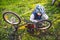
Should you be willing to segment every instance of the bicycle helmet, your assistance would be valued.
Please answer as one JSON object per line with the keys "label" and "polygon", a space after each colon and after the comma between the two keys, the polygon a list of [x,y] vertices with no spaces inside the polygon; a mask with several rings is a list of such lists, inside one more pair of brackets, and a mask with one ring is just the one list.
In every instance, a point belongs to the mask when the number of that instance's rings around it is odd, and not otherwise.
{"label": "bicycle helmet", "polygon": [[44,12],[45,14],[44,7],[39,4],[38,5],[37,3],[36,8],[37,13],[39,11],[42,15]]}

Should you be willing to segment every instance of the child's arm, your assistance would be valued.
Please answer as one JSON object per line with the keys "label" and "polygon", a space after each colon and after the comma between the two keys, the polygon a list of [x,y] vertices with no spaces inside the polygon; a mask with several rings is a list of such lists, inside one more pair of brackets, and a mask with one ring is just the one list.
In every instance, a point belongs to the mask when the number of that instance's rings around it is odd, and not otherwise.
{"label": "child's arm", "polygon": [[48,15],[47,14],[43,14],[42,16],[42,20],[48,20]]}
{"label": "child's arm", "polygon": [[30,17],[30,21],[35,22],[39,22],[36,20],[34,20],[34,16],[33,13]]}

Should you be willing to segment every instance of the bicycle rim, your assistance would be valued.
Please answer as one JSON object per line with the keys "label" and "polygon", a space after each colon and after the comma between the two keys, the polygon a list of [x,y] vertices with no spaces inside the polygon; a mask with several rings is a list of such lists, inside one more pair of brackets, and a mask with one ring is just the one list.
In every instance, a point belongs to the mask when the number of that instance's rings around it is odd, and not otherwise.
{"label": "bicycle rim", "polygon": [[51,22],[47,20],[43,20],[42,23],[42,25],[43,27],[39,29],[46,29],[50,28],[52,24],[51,23]]}
{"label": "bicycle rim", "polygon": [[4,20],[8,23],[13,24],[19,24],[21,21],[18,15],[12,12],[5,12],[3,15]]}

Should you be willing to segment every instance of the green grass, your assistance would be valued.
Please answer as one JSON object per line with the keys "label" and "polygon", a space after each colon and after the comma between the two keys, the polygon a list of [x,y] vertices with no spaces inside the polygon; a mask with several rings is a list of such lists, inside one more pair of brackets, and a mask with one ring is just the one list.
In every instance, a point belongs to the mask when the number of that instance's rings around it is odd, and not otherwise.
{"label": "green grass", "polygon": [[[60,24],[60,8],[55,5],[53,6],[51,6],[51,0],[29,0],[31,1],[27,0],[0,0],[0,40],[8,40],[7,35],[8,34],[10,33],[11,30],[12,32],[11,25],[7,23],[3,20],[3,12],[6,11],[10,11],[15,12],[21,17],[26,17],[27,20],[29,20],[29,18],[32,12],[35,7],[36,4],[40,4],[44,6],[45,8],[45,10],[48,16],[49,16],[49,20],[53,21],[52,22],[52,27],[48,30],[51,31],[53,34],[54,31],[58,33],[60,36],[60,30],[59,32],[60,26],[59,28]],[[37,40],[39,38],[33,37],[31,37],[28,33],[25,37],[24,35],[22,40]],[[47,37],[49,37],[48,40],[56,40],[52,37],[51,39],[50,36]],[[8,27],[7,30],[6,32],[6,29],[3,28],[6,26]],[[42,39],[43,40],[45,40],[44,36]],[[57,4],[56,2],[55,4]],[[20,31],[19,30],[19,32],[20,32]]]}

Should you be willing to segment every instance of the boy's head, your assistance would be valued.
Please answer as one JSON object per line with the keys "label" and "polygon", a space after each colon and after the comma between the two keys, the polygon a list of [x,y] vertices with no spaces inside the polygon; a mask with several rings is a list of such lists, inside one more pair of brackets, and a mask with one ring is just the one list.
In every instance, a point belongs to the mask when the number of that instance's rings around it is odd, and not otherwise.
{"label": "boy's head", "polygon": [[39,12],[36,14],[39,16],[43,15]]}
{"label": "boy's head", "polygon": [[39,4],[38,4],[36,6],[36,12],[38,16],[41,16],[42,15],[40,11],[40,9],[41,5]]}

